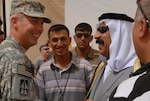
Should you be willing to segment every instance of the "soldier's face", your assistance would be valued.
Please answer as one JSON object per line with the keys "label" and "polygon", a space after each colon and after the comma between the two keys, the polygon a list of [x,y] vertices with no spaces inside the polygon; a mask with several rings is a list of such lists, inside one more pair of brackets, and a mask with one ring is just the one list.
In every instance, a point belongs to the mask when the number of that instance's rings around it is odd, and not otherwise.
{"label": "soldier's face", "polygon": [[43,31],[43,19],[41,18],[30,17],[23,14],[18,15],[17,17],[13,17],[12,20],[13,25],[16,30],[15,30],[17,34],[16,33],[19,43],[26,49],[27,49],[34,45],[36,45],[39,38]]}

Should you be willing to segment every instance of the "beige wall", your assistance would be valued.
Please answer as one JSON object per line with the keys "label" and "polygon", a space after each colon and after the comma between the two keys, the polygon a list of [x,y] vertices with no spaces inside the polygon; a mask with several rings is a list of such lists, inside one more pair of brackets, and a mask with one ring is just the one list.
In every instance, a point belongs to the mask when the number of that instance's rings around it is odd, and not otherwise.
{"label": "beige wall", "polygon": [[[93,35],[95,32],[95,24],[97,23],[97,19],[102,13],[107,12],[113,12],[124,13],[132,17],[134,17],[136,8],[137,7],[136,2],[136,0],[116,0],[112,2],[109,2],[106,0],[102,0],[94,1],[94,2],[90,0],[39,0],[45,5],[46,9],[46,15],[53,20],[51,24],[45,24],[44,27],[45,29],[36,46],[34,46],[27,51],[27,54],[32,61],[38,56],[40,55],[38,49],[41,44],[46,43],[47,39],[47,32],[49,27],[54,24],[59,23],[65,23],[65,25],[69,28],[71,36],[74,34],[74,28],[76,25],[77,24],[81,22],[86,22],[92,25],[93,29]],[[7,17],[9,17],[9,9],[11,0],[5,0],[7,5],[6,8],[8,14]],[[92,47],[97,49],[97,44],[95,44],[95,40],[93,40],[93,42],[91,45]],[[74,46],[75,45],[73,38],[72,39],[72,46]],[[107,7],[109,3],[111,3],[112,4],[108,6],[110,7]],[[8,28],[7,31],[8,32],[9,32],[9,28],[7,27]],[[7,22],[9,22],[9,19],[7,19]],[[9,23],[6,24],[9,25]],[[0,11],[1,13],[1,9]],[[1,1],[3,0],[0,0]]]}
{"label": "beige wall", "polygon": [[[2,11],[2,5],[1,1],[3,0],[0,0],[0,17],[2,20],[2,13],[1,15]],[[3,30],[3,27],[2,29],[3,26],[0,26],[0,29]]]}
{"label": "beige wall", "polygon": [[1,12],[2,8],[1,10],[2,5],[2,1],[1,3],[2,0],[0,0],[0,17],[2,15]]}

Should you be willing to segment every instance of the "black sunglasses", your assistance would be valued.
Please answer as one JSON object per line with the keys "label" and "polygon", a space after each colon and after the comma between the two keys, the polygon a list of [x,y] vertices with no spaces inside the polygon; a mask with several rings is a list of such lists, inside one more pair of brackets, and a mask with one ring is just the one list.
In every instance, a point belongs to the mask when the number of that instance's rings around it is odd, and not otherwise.
{"label": "black sunglasses", "polygon": [[98,32],[103,33],[107,32],[109,30],[108,26],[100,26],[102,27],[98,27],[97,30]]}
{"label": "black sunglasses", "polygon": [[148,28],[150,28],[150,21],[149,20],[144,13],[144,12],[141,5],[140,4],[139,0],[136,1],[138,2],[136,2],[138,6],[139,9],[143,15],[146,21]]}
{"label": "black sunglasses", "polygon": [[41,50],[49,50],[49,48],[44,48]]}
{"label": "black sunglasses", "polygon": [[88,38],[92,35],[91,34],[87,34],[86,32],[86,34],[76,33],[76,35],[78,38],[82,38],[80,37],[84,36],[84,38]]}

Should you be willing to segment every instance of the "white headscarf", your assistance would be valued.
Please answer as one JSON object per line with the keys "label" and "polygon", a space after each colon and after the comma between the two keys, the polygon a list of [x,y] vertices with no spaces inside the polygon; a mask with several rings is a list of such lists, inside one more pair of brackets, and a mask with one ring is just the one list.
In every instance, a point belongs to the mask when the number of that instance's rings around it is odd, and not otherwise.
{"label": "white headscarf", "polygon": [[114,71],[118,72],[126,68],[130,67],[134,65],[134,62],[136,58],[136,55],[133,42],[132,37],[133,22],[131,22],[123,20],[108,19],[104,19],[100,21],[99,24],[103,22],[105,22],[105,23],[109,28],[111,39],[111,43],[109,49],[109,59],[107,61],[107,66],[110,70],[110,68]]}

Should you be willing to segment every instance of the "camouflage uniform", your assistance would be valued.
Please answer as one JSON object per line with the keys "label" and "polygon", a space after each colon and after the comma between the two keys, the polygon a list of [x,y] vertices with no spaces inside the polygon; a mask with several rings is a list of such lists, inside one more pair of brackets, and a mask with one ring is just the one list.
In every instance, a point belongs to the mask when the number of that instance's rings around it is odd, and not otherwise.
{"label": "camouflage uniform", "polygon": [[29,59],[25,54],[26,50],[18,44],[18,43],[14,38],[9,36],[10,37],[7,37],[5,41],[0,45],[0,93],[1,91],[0,97],[0,101],[37,101],[37,97],[34,84],[33,73],[34,68],[33,65]]}
{"label": "camouflage uniform", "polygon": [[[96,69],[98,65],[101,61],[100,57],[99,56],[99,51],[92,48],[91,48],[86,58],[85,59],[89,61],[92,65],[93,68]],[[77,51],[76,53],[77,47],[74,48],[70,51],[75,55],[77,56]]]}
{"label": "camouflage uniform", "polygon": [[[33,76],[34,72],[34,66],[31,62],[29,58],[25,55],[26,50],[12,37],[14,37],[14,33],[18,38],[18,33],[15,33],[11,30],[14,30],[13,23],[10,30],[10,35],[12,36],[8,36],[5,41],[4,40],[0,46],[0,101],[37,101],[37,94],[35,88]],[[13,19],[13,15],[18,14],[23,14],[27,16],[39,18],[42,18],[44,23],[50,23],[51,21],[44,13],[45,7],[37,0],[12,0],[11,4],[11,8],[10,15]],[[12,24],[12,20],[10,20]]]}

